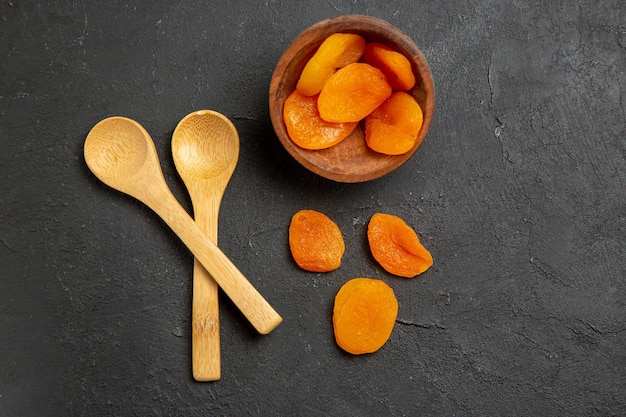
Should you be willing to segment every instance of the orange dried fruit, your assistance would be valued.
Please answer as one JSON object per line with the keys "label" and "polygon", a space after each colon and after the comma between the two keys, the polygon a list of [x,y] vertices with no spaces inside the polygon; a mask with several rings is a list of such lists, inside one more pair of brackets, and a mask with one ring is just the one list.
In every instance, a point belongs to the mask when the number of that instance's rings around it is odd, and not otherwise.
{"label": "orange dried fruit", "polygon": [[398,312],[398,302],[392,289],[384,281],[370,278],[354,278],[343,285],[336,295],[333,310],[333,325],[336,342],[345,351],[354,354],[360,354],[373,353],[382,347],[388,340],[392,332]]}
{"label": "orange dried fruit", "polygon": [[367,235],[372,254],[375,259],[387,272],[402,277],[411,278],[426,271],[433,263],[433,259],[430,253],[420,242],[416,232],[399,217],[387,214],[377,213],[372,216],[368,225]]}
{"label": "orange dried fruit", "polygon": [[335,33],[326,38],[315,53],[305,65],[298,81],[296,88],[301,94],[309,96],[316,95],[321,91],[322,87],[329,77],[334,73],[336,69],[357,61],[361,58],[366,44],[365,40],[360,36],[356,34],[344,33]]}
{"label": "orange dried fruit", "polygon": [[407,91],[411,89],[415,85],[416,81],[410,62],[405,55],[381,43],[373,42],[367,44],[364,51],[364,61],[369,64],[380,69],[385,75],[388,82],[394,90]]}
{"label": "orange dried fruit", "polygon": [[302,210],[293,215],[289,228],[289,244],[292,255],[298,266],[305,270],[313,272],[327,272],[339,268],[345,249],[343,237],[337,224],[324,214],[313,210]]}
{"label": "orange dried fruit", "polygon": [[423,123],[423,111],[415,99],[407,93],[398,91],[393,93],[387,100],[366,117],[365,124],[365,137],[368,147],[377,152],[390,155],[398,155],[406,153],[415,146]]}
{"label": "orange dried fruit", "polygon": [[340,312],[341,308],[345,302],[353,292],[354,290],[358,289],[359,285],[363,284],[363,279],[354,278],[350,280],[343,285],[338,293],[336,294],[334,302],[334,308],[333,312]]}
{"label": "orange dried fruit", "polygon": [[368,64],[357,62],[345,66],[336,71],[325,83],[318,97],[318,110],[321,118],[326,121],[336,123],[357,122],[364,118],[381,104],[391,95],[392,91],[383,74],[380,70]]}
{"label": "orange dried fruit", "polygon": [[350,134],[357,127],[357,122],[349,123],[330,123],[320,118],[317,106],[317,96],[305,96],[294,90],[287,98],[284,103],[283,112],[283,119],[289,136],[295,144],[305,149],[316,150],[328,148],[340,142]]}

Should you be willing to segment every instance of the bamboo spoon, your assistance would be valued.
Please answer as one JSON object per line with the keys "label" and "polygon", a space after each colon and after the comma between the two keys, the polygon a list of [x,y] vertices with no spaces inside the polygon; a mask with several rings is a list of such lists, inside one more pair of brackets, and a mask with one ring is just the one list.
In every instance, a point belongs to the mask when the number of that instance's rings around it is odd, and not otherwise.
{"label": "bamboo spoon", "polygon": [[210,238],[202,232],[173,195],[165,182],[154,143],[147,132],[139,123],[125,117],[111,117],[98,122],[88,134],[84,146],[84,154],[86,162],[91,171],[103,182],[111,187],[136,198],[157,213],[200,261],[218,283],[227,295],[256,329],[260,334],[268,334],[283,320],[278,314]]}
{"label": "bamboo spoon", "polygon": [[[193,206],[195,222],[203,232],[217,244],[218,230],[218,218],[221,200],[237,163],[239,152],[239,139],[237,130],[230,120],[219,113],[207,110],[201,110],[188,115],[180,121],[173,134],[172,141],[172,152],[175,165],[188,190]],[[220,337],[218,291],[218,284],[196,258],[194,262],[192,311],[192,366],[194,378],[199,381],[214,381],[220,379]]]}

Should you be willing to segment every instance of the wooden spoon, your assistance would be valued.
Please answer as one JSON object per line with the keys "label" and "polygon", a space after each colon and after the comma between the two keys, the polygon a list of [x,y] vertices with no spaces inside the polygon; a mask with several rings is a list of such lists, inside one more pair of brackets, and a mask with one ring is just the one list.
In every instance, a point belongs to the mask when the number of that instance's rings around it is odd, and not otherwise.
{"label": "wooden spoon", "polygon": [[228,296],[260,334],[268,334],[283,320],[278,314],[211,239],[203,233],[179,203],[169,189],[163,175],[154,143],[148,133],[139,123],[125,117],[111,117],[98,122],[88,134],[84,146],[84,154],[86,162],[91,171],[103,182],[111,187],[136,198],[157,213],[178,236],[213,277]]}
{"label": "wooden spoon", "polygon": [[[188,115],[180,121],[173,134],[172,141],[172,152],[175,165],[189,192],[193,206],[195,222],[203,232],[217,244],[218,230],[218,218],[221,200],[237,163],[239,152],[239,139],[237,130],[230,120],[219,113],[207,110],[201,110]],[[195,258],[193,280],[192,322],[192,366],[194,378],[199,381],[214,381],[220,379],[220,347],[218,285],[197,259]]]}

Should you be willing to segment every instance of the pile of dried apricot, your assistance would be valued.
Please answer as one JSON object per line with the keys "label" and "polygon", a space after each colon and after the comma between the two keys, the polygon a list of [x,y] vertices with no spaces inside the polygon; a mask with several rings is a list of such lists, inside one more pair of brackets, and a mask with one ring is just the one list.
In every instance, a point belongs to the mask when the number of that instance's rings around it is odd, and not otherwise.
{"label": "pile of dried apricot", "polygon": [[414,97],[407,93],[415,86],[416,80],[410,62],[406,56],[384,44],[376,42],[368,42],[358,34],[346,33],[336,33],[326,38],[304,67],[295,89],[286,100],[283,109],[283,116],[288,134],[294,143],[303,148],[313,150],[325,149],[335,145],[350,135],[360,121],[364,121],[366,144],[375,152],[391,155],[399,155],[407,152],[416,145],[423,120],[422,110]]}
{"label": "pile of dried apricot", "polygon": [[[398,303],[392,288],[381,280],[369,278],[354,278],[345,283],[338,292],[334,300],[333,317],[333,325],[336,342],[344,350],[353,354],[371,353],[381,348],[389,338],[393,329],[398,311]],[[367,237],[373,257],[387,272],[402,277],[411,278],[426,271],[434,263],[430,252],[422,246],[415,231],[399,217],[387,214],[377,213],[370,218],[367,230]],[[312,210],[302,210],[293,215],[289,228],[289,246],[295,262],[303,269],[313,272],[327,272],[339,268],[345,249],[344,241],[340,230],[336,223],[322,213]]]}

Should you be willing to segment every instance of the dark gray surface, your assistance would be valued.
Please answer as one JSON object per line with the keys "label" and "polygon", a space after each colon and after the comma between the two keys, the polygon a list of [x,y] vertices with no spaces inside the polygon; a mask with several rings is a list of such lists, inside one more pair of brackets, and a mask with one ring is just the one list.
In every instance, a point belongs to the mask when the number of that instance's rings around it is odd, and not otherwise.
{"label": "dark gray surface", "polygon": [[[422,1],[356,2],[322,1],[205,2],[177,1],[84,2],[11,0],[0,3],[0,393],[0,416],[201,415],[248,416],[626,416],[626,285],[624,273],[625,166],[626,11],[621,0],[565,2]],[[437,91],[436,113],[427,141],[408,164],[384,179],[362,184],[337,184],[312,175],[293,162],[274,136],[268,114],[267,92],[273,68],[284,48],[307,26],[328,17],[354,12],[386,19],[414,38],[431,64]],[[140,121],[154,137],[168,183],[187,209],[191,207],[168,150],[174,125],[189,112],[205,108],[220,111],[232,119],[241,136],[240,162],[223,201],[220,225],[220,246],[284,317],[284,323],[268,336],[258,336],[229,301],[222,297],[223,378],[217,383],[194,383],[190,369],[190,311],[192,256],[156,216],[138,202],[99,183],[83,162],[82,145],[88,130],[103,117],[120,114]],[[332,300],[340,285],[357,275],[382,278],[394,288],[400,304],[398,322],[388,343],[374,355],[355,357],[342,353],[334,343],[331,320]],[[371,260],[365,238],[366,223],[374,212],[396,213],[412,225],[435,257],[435,267],[414,281],[389,276]],[[337,221],[348,245],[341,269],[328,274],[303,273],[291,260],[287,246],[287,229],[291,214],[302,208],[318,209]]]}

